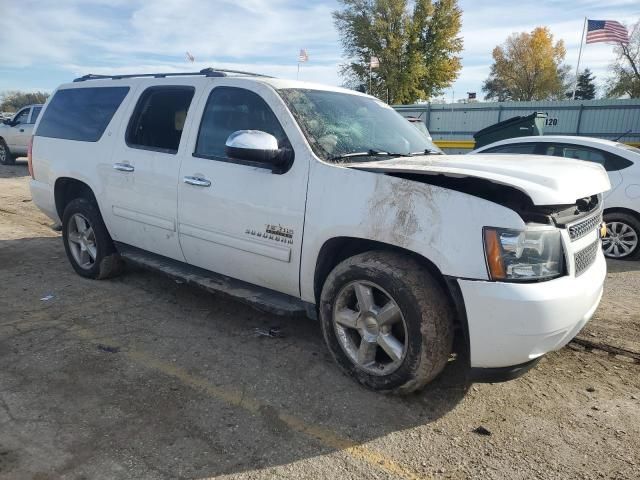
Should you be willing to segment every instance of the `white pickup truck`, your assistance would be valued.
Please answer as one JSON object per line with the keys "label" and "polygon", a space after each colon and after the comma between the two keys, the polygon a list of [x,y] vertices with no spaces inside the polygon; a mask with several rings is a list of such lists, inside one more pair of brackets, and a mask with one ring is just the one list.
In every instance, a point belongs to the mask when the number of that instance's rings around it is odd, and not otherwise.
{"label": "white pickup truck", "polygon": [[47,103],[36,127],[29,158],[33,200],[47,215],[63,224],[63,242],[71,265],[81,276],[100,279],[119,273],[122,258],[278,313],[305,313],[320,320],[326,344],[341,368],[370,389],[403,393],[414,391],[438,376],[450,357],[455,334],[466,349],[474,378],[492,381],[514,377],[528,369],[544,354],[568,343],[592,316],[600,300],[607,268],[601,249],[602,195],[611,185],[601,165],[549,157],[532,157],[529,162],[509,155],[451,156],[441,155],[425,136],[379,99],[348,90],[239,72],[208,69],[196,73],[105,76],[88,75],[58,88]]}
{"label": "white pickup truck", "polygon": [[42,104],[36,104],[23,107],[11,118],[3,120],[0,124],[0,164],[5,165],[13,165],[17,157],[26,155],[29,142],[32,135],[34,126],[42,108]]}

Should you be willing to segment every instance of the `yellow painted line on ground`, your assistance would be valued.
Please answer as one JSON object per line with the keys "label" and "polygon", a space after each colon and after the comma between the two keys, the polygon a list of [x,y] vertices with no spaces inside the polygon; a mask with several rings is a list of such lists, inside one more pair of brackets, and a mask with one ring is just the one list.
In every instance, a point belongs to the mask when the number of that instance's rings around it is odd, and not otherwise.
{"label": "yellow painted line on ground", "polygon": [[[131,348],[112,339],[106,338],[87,328],[75,325],[68,330],[72,333],[85,340],[95,343],[103,343],[113,347],[120,347],[123,355],[142,366],[174,378],[192,388],[203,392],[213,399],[221,401],[235,407],[241,408],[253,414],[259,414],[263,408],[270,408],[269,405],[248,396],[243,392],[227,387],[216,386],[208,382],[206,378],[196,376],[181,368],[171,363],[163,361],[145,352]],[[277,411],[279,419],[291,430],[302,434],[316,441],[325,446],[345,453],[353,458],[367,463],[396,477],[412,480],[430,478],[401,465],[385,455],[343,437],[331,430],[321,426],[308,423],[303,419],[283,412]]]}

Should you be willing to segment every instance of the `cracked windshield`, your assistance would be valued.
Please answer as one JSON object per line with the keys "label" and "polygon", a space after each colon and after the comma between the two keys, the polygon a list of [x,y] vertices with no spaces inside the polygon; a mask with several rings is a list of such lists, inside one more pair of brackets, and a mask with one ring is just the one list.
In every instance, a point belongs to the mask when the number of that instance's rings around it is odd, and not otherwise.
{"label": "cracked windshield", "polygon": [[403,156],[421,154],[440,153],[439,149],[420,131],[383,102],[364,96],[328,91],[305,89],[282,89],[278,91],[289,107],[304,133],[315,153],[324,160],[349,162],[358,161],[369,161],[376,157]]}

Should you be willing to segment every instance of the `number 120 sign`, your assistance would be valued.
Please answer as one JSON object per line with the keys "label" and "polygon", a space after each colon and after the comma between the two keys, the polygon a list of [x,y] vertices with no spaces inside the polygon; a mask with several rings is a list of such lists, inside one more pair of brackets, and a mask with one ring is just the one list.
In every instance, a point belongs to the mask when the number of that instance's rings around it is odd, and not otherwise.
{"label": "number 120 sign", "polygon": [[545,121],[545,126],[557,126],[558,124],[558,119],[556,118],[546,118]]}

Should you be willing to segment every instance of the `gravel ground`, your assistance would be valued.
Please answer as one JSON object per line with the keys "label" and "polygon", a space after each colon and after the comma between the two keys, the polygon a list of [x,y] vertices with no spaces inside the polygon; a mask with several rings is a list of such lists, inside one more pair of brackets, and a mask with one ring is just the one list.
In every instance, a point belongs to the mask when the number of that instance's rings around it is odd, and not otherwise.
{"label": "gravel ground", "polygon": [[[286,478],[467,478],[510,479],[607,478],[636,479],[640,477],[640,366],[630,359],[571,346],[545,357],[536,368],[520,379],[501,384],[467,384],[461,362],[451,362],[440,379],[419,394],[404,398],[375,394],[360,387],[338,372],[324,347],[318,323],[306,319],[275,317],[135,268],[115,280],[98,282],[81,279],[68,265],[60,238],[30,201],[25,164],[12,167],[0,167],[0,479],[29,479]],[[640,263],[611,262],[604,301],[582,337],[640,352]],[[283,338],[256,337],[254,328],[280,327]]]}

